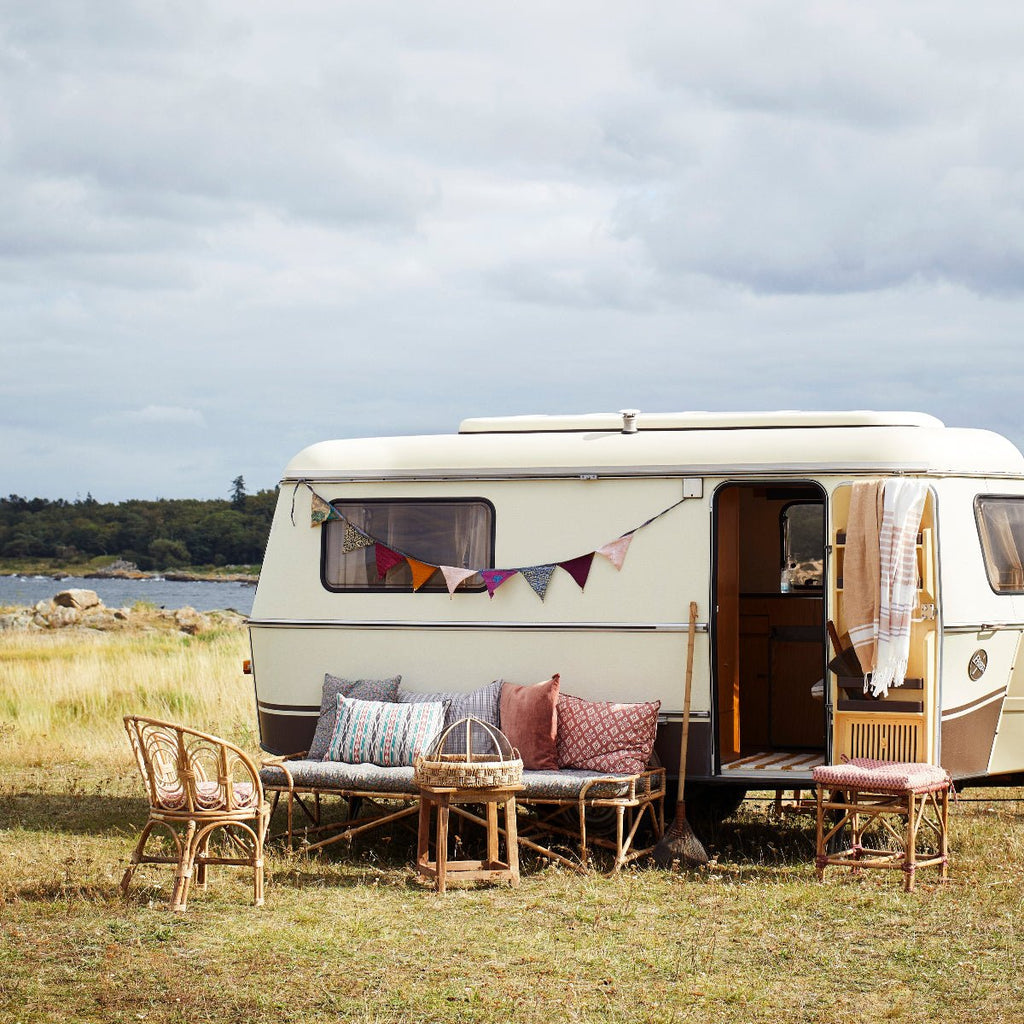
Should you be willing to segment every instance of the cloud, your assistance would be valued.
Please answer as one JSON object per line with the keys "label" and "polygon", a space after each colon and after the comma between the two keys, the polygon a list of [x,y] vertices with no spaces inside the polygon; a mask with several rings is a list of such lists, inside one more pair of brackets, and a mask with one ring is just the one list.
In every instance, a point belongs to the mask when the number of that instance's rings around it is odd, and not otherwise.
{"label": "cloud", "polygon": [[166,426],[204,428],[207,421],[201,412],[193,408],[159,405],[148,405],[140,409],[128,410],[99,417],[100,421],[108,423],[153,426]]}

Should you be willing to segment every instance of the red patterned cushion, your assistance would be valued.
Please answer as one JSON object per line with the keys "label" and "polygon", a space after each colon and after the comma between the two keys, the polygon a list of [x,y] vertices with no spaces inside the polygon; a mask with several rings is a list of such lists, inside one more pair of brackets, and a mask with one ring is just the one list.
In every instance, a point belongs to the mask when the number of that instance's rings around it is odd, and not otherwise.
{"label": "red patterned cushion", "polygon": [[562,695],[558,702],[557,754],[559,766],[613,773],[635,774],[644,771],[650,759],[655,739],[660,702],[620,703],[591,701],[569,695]]}
{"label": "red patterned cushion", "polygon": [[853,758],[842,764],[816,767],[813,772],[814,782],[827,786],[871,791],[900,792],[909,791],[924,792],[947,788],[951,782],[948,772],[939,766],[927,763],[881,761],[867,758]]}
{"label": "red patterned cushion", "polygon": [[551,679],[531,686],[503,683],[500,700],[500,728],[512,745],[519,750],[525,769],[542,769],[557,770],[558,766],[556,746],[557,714],[556,710],[559,693],[559,675],[555,674]]}

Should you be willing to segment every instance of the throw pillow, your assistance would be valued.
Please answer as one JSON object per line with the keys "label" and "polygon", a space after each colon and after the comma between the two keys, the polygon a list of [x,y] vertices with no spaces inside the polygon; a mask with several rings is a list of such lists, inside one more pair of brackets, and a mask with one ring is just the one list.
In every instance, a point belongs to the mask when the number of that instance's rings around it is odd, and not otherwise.
{"label": "throw pillow", "polygon": [[557,752],[559,766],[618,774],[636,774],[644,771],[651,757],[655,740],[660,701],[635,703],[619,703],[592,701],[566,694],[559,697],[557,709],[558,719]]}
{"label": "throw pillow", "polygon": [[525,769],[539,769],[558,770],[556,742],[557,730],[557,705],[559,690],[559,673],[549,679],[533,685],[503,684],[500,701],[500,728],[513,746],[518,749]]}
{"label": "throw pillow", "polygon": [[[469,692],[433,692],[427,693],[399,690],[397,700],[404,703],[438,702],[447,703],[445,728],[466,717],[473,716],[499,729],[500,717],[500,700],[503,682],[499,679]],[[479,726],[473,726],[471,736],[474,753],[492,753],[493,744],[485,729]],[[452,732],[447,739],[444,752],[455,754],[467,753],[465,731],[461,729]]]}
{"label": "throw pillow", "polygon": [[443,727],[445,709],[442,703],[405,704],[359,700],[339,694],[337,698],[338,710],[336,725],[329,744],[326,760],[339,761],[354,764],[373,764],[384,767],[412,766],[415,756],[426,751]]}
{"label": "throw pillow", "polygon": [[315,732],[307,754],[308,760],[324,760],[337,721],[337,698],[339,694],[364,700],[396,702],[401,675],[386,679],[367,679],[351,680],[339,678],[326,672],[324,679],[320,712]]}

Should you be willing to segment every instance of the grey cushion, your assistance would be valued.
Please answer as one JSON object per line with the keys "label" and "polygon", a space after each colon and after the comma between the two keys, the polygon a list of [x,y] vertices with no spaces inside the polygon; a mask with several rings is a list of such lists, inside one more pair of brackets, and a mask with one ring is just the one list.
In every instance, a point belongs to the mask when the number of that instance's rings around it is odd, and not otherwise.
{"label": "grey cushion", "polygon": [[[314,788],[328,790],[362,790],[381,793],[416,793],[413,767],[382,767],[370,764],[349,764],[341,762],[327,762],[304,759],[286,762],[296,788]],[[286,788],[286,779],[284,772],[276,766],[260,768],[260,776],[266,788]]]}
{"label": "grey cushion", "polygon": [[[439,692],[425,693],[403,690],[399,690],[397,700],[404,703],[446,702],[445,728],[471,715],[495,727],[499,728],[499,711],[502,680],[499,679],[469,692]],[[475,753],[492,753],[494,745],[484,729],[474,725],[471,737]],[[466,753],[465,731],[457,730],[448,736],[444,753]]]}
{"label": "grey cushion", "polygon": [[[608,778],[607,773],[576,769],[562,769],[558,770],[526,770],[523,774],[524,789],[521,798],[553,798],[562,799],[578,797],[585,783],[591,779]],[[616,797],[628,795],[630,776],[623,776],[621,780],[616,779],[591,786],[587,793],[587,799]]]}
{"label": "grey cushion", "polygon": [[320,712],[316,728],[308,753],[309,760],[321,760],[326,756],[337,718],[337,695],[373,701],[396,702],[401,675],[386,679],[367,679],[351,680],[339,678],[326,672],[324,679]]}

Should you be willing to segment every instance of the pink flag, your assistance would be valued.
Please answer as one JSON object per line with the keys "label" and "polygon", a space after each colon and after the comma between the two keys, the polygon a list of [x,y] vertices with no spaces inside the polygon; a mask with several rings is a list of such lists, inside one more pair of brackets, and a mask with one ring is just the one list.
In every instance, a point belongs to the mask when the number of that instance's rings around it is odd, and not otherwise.
{"label": "pink flag", "polygon": [[489,597],[493,599],[494,591],[508,579],[517,573],[518,569],[489,569],[480,571],[488,591]]}
{"label": "pink flag", "polygon": [[378,578],[382,580],[390,569],[399,564],[405,561],[405,557],[379,543],[375,543],[375,553],[378,572]]}
{"label": "pink flag", "polygon": [[614,566],[617,570],[621,570],[630,544],[633,537],[633,533],[629,533],[613,541],[605,544],[598,548],[596,553],[608,559]]}
{"label": "pink flag", "polygon": [[447,566],[440,566],[440,569],[445,579],[449,593],[453,597],[454,591],[459,585],[463,581],[476,574],[476,570],[464,568]]}
{"label": "pink flag", "polygon": [[585,586],[590,572],[595,552],[593,552],[565,561],[556,563],[562,568],[571,575],[582,590]]}

